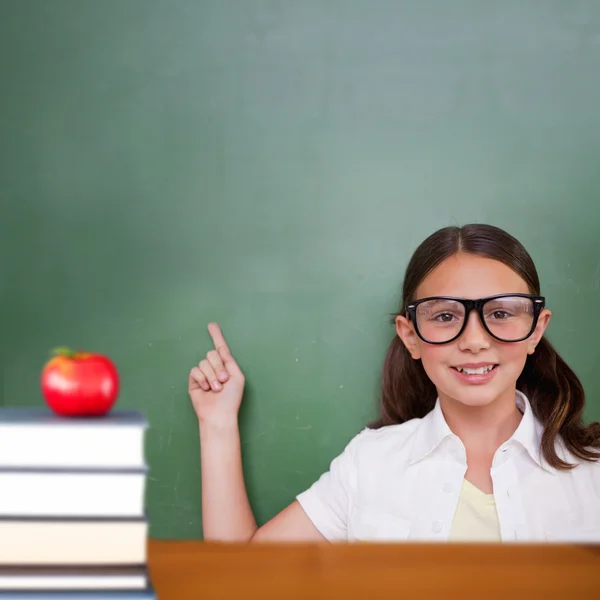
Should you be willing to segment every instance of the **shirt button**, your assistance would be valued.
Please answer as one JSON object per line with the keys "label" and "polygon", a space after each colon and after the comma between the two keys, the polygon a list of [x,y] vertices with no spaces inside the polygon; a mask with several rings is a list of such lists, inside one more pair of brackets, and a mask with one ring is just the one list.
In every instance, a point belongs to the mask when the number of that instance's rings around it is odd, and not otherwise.
{"label": "shirt button", "polygon": [[442,531],[443,527],[443,525],[441,521],[435,521],[432,526],[432,531],[435,533],[439,533]]}
{"label": "shirt button", "polygon": [[443,491],[447,493],[451,493],[453,489],[453,487],[451,483],[447,482],[443,484]]}

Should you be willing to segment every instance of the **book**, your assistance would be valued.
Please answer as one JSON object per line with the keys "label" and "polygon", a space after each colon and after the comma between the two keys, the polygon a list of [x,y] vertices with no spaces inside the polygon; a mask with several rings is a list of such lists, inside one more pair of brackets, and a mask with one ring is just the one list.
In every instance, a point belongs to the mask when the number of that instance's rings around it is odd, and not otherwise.
{"label": "book", "polygon": [[50,518],[4,517],[0,519],[0,565],[25,566],[114,565],[136,565],[145,564],[147,559],[147,547],[148,521],[146,517],[134,519],[105,518],[101,519],[69,518],[54,519]]}
{"label": "book", "polygon": [[1,407],[0,412],[0,600],[155,600],[156,596],[147,571],[148,520],[144,510],[145,488],[148,469],[144,459],[144,435],[148,425],[143,415],[136,411],[113,411],[101,417],[60,417],[45,407],[33,408]]}
{"label": "book", "polygon": [[47,407],[25,407],[0,407],[0,467],[61,467],[65,468],[98,467],[103,468],[144,467],[144,433],[149,423],[141,412],[130,410],[113,411],[101,417],[63,417],[56,415]]}
{"label": "book", "polygon": [[0,567],[0,591],[69,590],[76,590],[80,591],[92,589],[103,590],[145,590],[149,584],[146,566],[130,567],[123,567],[107,566],[102,568],[72,565],[68,567],[51,567],[47,568],[29,567]]}
{"label": "book", "polygon": [[82,590],[68,590],[54,591],[50,590],[30,591],[0,591],[0,600],[156,600],[156,594],[154,589],[151,585],[145,590]]}
{"label": "book", "polygon": [[142,517],[144,513],[144,497],[147,468],[113,469],[73,469],[0,467],[0,516],[31,516],[54,517],[62,516],[77,517]]}

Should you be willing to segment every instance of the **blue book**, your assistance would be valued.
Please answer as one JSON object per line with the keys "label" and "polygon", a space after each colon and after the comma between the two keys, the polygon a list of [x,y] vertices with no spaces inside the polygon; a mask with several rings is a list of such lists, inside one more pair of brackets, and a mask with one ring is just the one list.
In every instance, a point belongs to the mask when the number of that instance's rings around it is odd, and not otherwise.
{"label": "blue book", "polygon": [[113,590],[109,591],[93,590],[86,591],[70,590],[61,591],[57,590],[47,591],[27,591],[20,592],[0,591],[0,600],[156,600],[156,594],[154,588],[151,586],[144,590]]}
{"label": "blue book", "polygon": [[142,412],[131,410],[114,410],[101,417],[62,417],[55,414],[47,407],[0,407],[0,467],[67,468],[144,468],[144,435],[149,423]]}
{"label": "blue book", "polygon": [[78,591],[112,592],[133,591],[146,591],[150,583],[146,564],[125,566],[108,565],[102,566],[79,566],[75,565],[42,567],[38,566],[0,566],[0,592],[27,593]]}

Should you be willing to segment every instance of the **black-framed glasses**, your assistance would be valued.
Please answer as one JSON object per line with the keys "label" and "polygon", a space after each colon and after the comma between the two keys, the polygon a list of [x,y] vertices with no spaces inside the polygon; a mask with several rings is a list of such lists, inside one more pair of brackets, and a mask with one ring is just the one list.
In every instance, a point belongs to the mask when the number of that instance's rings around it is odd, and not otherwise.
{"label": "black-framed glasses", "polygon": [[518,342],[526,339],[534,332],[541,311],[545,305],[545,297],[526,294],[503,294],[479,299],[466,299],[451,297],[429,297],[407,303],[406,309],[418,335],[424,341],[431,344],[444,344],[454,341],[463,333],[468,321],[468,316],[472,310],[476,310],[486,331],[495,339],[504,342]]}

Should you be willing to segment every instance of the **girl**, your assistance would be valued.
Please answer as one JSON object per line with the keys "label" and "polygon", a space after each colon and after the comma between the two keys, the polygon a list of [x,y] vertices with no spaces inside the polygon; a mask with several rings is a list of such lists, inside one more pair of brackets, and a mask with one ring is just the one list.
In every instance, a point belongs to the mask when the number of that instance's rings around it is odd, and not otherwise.
{"label": "girl", "polygon": [[383,368],[380,419],[354,437],[316,483],[298,495],[294,502],[259,529],[248,502],[243,477],[237,416],[245,381],[216,323],[208,325],[215,347],[189,374],[189,393],[198,418],[201,447],[203,528],[205,540],[238,541],[278,540],[297,541],[575,541],[600,542],[600,423],[583,426],[584,391],[577,377],[543,335],[552,315],[545,305],[534,263],[521,243],[504,231],[488,225],[474,224],[463,227],[448,227],[435,232],[418,247],[407,266],[400,310],[394,318],[397,335],[389,347]]}

